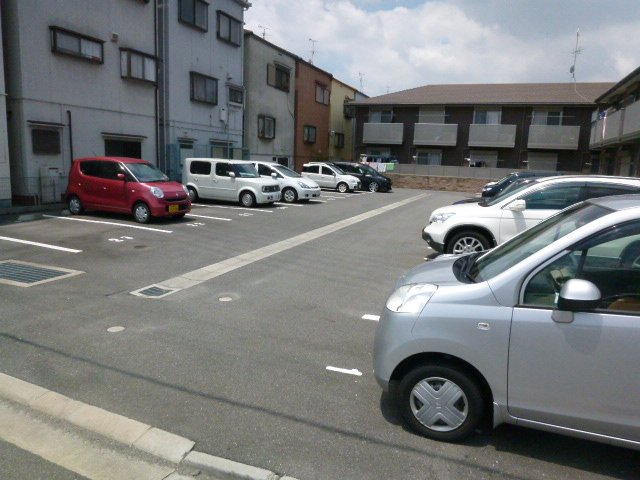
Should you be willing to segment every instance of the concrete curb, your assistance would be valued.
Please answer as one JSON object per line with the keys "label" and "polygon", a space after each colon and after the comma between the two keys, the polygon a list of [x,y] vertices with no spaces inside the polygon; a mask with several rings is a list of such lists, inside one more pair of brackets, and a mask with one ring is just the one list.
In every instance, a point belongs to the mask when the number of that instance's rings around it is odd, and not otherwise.
{"label": "concrete curb", "polygon": [[65,396],[0,372],[0,397],[21,404],[39,412],[118,442],[146,453],[173,464],[197,469],[224,479],[233,480],[296,480],[290,477],[282,477],[271,471],[194,451],[195,442],[191,440],[120,415],[77,401]]}

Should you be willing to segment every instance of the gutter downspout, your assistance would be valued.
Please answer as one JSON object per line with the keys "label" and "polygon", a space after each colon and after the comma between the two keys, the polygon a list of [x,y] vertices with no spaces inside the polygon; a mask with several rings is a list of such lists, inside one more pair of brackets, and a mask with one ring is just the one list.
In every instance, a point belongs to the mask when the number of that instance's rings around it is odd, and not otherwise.
{"label": "gutter downspout", "polygon": [[66,110],[68,122],[69,132],[70,155],[70,167],[73,163],[74,157],[73,148],[73,144],[72,125],[72,121],[71,110]]}

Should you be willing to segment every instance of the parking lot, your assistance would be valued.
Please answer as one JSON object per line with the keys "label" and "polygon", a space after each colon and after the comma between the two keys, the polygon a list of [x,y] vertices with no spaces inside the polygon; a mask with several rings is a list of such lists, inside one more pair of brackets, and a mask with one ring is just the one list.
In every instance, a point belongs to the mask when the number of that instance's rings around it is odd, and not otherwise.
{"label": "parking lot", "polygon": [[640,462],[637,452],[510,426],[486,432],[461,445],[438,443],[417,436],[403,427],[392,403],[377,385],[371,371],[372,344],[378,316],[399,275],[431,253],[419,233],[431,211],[465,196],[460,193],[397,189],[389,193],[339,193],[324,190],[319,200],[246,209],[234,204],[196,201],[190,214],[178,221],[160,220],[143,226],[126,216],[103,214],[66,215],[62,211],[27,217],[0,218],[0,272],[12,279],[0,282],[3,303],[0,336],[2,372],[79,400],[196,440],[197,450],[302,479],[546,478],[563,479],[639,478]]}

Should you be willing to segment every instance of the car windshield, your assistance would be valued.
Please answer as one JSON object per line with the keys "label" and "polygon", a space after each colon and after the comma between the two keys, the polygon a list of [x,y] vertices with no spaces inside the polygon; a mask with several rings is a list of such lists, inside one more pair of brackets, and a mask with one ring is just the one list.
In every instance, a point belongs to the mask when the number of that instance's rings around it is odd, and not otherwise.
{"label": "car windshield", "polygon": [[476,260],[466,268],[466,277],[473,282],[481,282],[492,278],[500,273],[505,271],[526,258],[549,245],[556,240],[595,219],[610,213],[611,211],[601,206],[587,203],[580,203],[564,210],[491,250]]}
{"label": "car windshield", "polygon": [[138,182],[166,182],[170,180],[161,170],[148,163],[128,163],[124,165]]}
{"label": "car windshield", "polygon": [[232,168],[237,177],[246,178],[255,178],[259,177],[257,169],[251,164],[232,164]]}
{"label": "car windshield", "polygon": [[301,175],[293,170],[285,166],[279,165],[280,166],[275,166],[273,167],[277,172],[286,177],[290,177],[297,178],[301,177]]}

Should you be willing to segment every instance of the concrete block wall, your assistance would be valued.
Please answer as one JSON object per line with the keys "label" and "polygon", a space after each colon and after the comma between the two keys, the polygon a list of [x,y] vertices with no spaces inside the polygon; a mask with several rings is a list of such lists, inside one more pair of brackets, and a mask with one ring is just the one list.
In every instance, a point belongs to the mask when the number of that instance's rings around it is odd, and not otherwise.
{"label": "concrete block wall", "polygon": [[414,175],[395,174],[387,172],[385,175],[391,178],[393,183],[393,187],[402,188],[422,189],[474,193],[480,193],[483,186],[491,180],[484,178],[471,178],[449,177]]}

